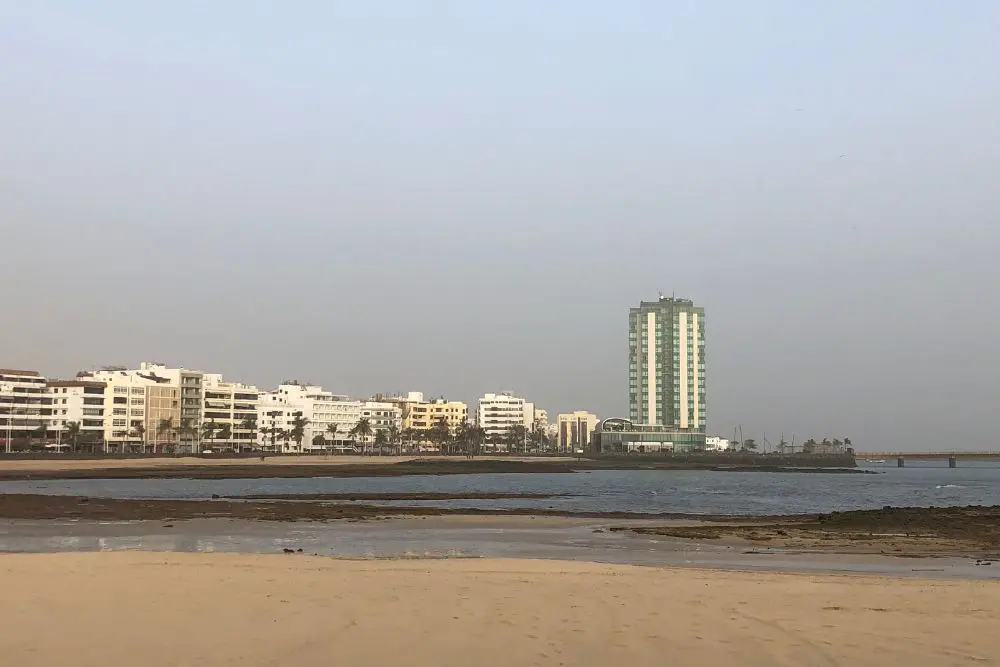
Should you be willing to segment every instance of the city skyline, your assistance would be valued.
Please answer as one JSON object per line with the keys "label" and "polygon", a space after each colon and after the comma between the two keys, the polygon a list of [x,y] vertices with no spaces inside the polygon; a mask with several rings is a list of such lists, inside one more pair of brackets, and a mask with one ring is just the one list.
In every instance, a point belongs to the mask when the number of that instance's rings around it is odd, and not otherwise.
{"label": "city skyline", "polygon": [[[991,448],[999,322],[990,285],[999,284],[1000,194],[994,183],[1000,157],[1000,105],[993,88],[1000,4],[971,0],[958,11],[941,3],[773,3],[693,7],[674,3],[434,3],[415,9],[398,4],[303,2],[300,11],[249,11],[233,0],[209,3],[5,4],[0,10],[3,91],[4,162],[0,164],[1,358],[60,377],[89,365],[156,357],[268,386],[293,376],[359,395],[412,387],[467,399],[484,390],[516,389],[556,412],[586,408],[598,414],[628,416],[624,308],[659,291],[689,295],[711,313],[708,432],[848,436],[860,446],[894,449]],[[955,342],[943,361],[942,335]]]}
{"label": "city skyline", "polygon": [[[269,451],[287,453],[326,452],[334,448],[353,452],[356,443],[385,437],[402,447],[404,436],[411,445],[440,447],[450,436],[455,439],[473,437],[470,426],[478,426],[486,450],[503,451],[515,441],[549,451],[556,443],[582,440],[578,432],[573,439],[559,433],[557,425],[566,415],[560,414],[552,424],[547,410],[513,393],[485,393],[473,403],[474,411],[463,401],[427,396],[419,391],[357,398],[329,391],[321,386],[286,380],[272,389],[230,380],[218,373],[141,361],[136,367],[119,366],[78,373],[74,379],[48,378],[37,370],[0,368],[0,428],[3,450],[78,445],[82,441],[89,447],[103,447],[104,453],[132,453],[171,446],[190,453],[207,443],[238,451],[269,447]],[[589,426],[596,427],[596,417],[582,410],[573,415],[590,415]]]}

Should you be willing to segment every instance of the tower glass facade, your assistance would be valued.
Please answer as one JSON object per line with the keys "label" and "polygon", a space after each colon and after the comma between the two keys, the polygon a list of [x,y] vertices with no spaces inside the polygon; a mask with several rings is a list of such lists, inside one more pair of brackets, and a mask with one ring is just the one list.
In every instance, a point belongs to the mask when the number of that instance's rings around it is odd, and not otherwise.
{"label": "tower glass facade", "polygon": [[704,309],[696,306],[691,300],[663,296],[657,301],[643,302],[629,311],[629,401],[631,421],[637,424],[661,425],[704,432],[706,427],[705,354],[705,328]]}

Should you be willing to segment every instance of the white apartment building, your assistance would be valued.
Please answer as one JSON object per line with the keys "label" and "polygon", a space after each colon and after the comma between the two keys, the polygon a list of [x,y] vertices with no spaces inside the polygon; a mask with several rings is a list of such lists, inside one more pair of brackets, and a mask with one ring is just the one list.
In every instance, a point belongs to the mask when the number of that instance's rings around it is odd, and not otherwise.
{"label": "white apartment building", "polygon": [[41,427],[48,427],[46,413],[48,398],[45,378],[35,371],[8,369],[0,369],[0,439],[3,443],[4,451],[10,453],[18,441],[25,442],[34,437]]}
{"label": "white apartment building", "polygon": [[[288,453],[299,453],[324,450],[332,446],[342,445],[351,439],[349,433],[361,419],[367,419],[373,431],[386,430],[392,427],[400,428],[402,410],[396,405],[389,402],[352,400],[348,397],[323,390],[321,386],[303,385],[296,383],[282,383],[275,392],[261,392],[257,410],[259,427],[258,432],[258,442],[264,450]],[[280,434],[291,430],[296,416],[300,416],[308,420],[301,445],[291,439],[283,439]],[[336,435],[330,430],[331,424],[336,426]]]}
{"label": "white apartment building", "polygon": [[238,451],[253,449],[258,441],[258,405],[260,392],[255,386],[225,381],[221,374],[205,373],[202,377],[203,397],[201,421],[202,427],[203,445],[211,449],[222,449]]}
{"label": "white apartment building", "polygon": [[378,431],[385,431],[392,428],[401,429],[402,417],[402,411],[398,406],[390,402],[374,401],[360,401],[360,418],[367,419],[373,432]]}
{"label": "white apartment building", "polygon": [[705,442],[705,447],[706,451],[728,451],[731,446],[730,440],[728,439],[717,436],[707,436]]}
{"label": "white apartment building", "polygon": [[550,426],[547,411],[532,405],[532,420],[530,423],[532,428],[546,434],[548,433]]}
{"label": "white apartment building", "polygon": [[483,429],[486,441],[485,448],[490,451],[507,451],[508,446],[504,439],[512,426],[522,426],[529,430],[534,423],[535,415],[534,405],[520,397],[508,392],[501,393],[487,393],[478,401],[477,418],[477,424]]}
{"label": "white apartment building", "polygon": [[558,433],[557,448],[559,452],[569,453],[589,450],[592,436],[597,427],[598,417],[586,411],[558,414]]}
{"label": "white apartment building", "polygon": [[[51,405],[49,419],[50,430],[55,432],[57,441],[64,445],[103,444],[105,427],[106,393],[107,383],[83,379],[73,380],[51,380],[46,383]],[[74,442],[67,442],[63,434],[71,423],[79,424],[80,430]]]}

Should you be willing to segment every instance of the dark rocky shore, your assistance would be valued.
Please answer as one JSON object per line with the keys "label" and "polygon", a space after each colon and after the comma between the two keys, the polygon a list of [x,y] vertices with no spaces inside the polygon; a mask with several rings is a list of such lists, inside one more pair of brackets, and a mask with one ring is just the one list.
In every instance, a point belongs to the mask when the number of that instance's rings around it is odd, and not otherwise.
{"label": "dark rocky shore", "polygon": [[643,534],[695,540],[722,540],[757,548],[772,548],[784,551],[860,553],[918,557],[937,556],[973,556],[985,559],[1000,559],[1000,505],[938,508],[888,507],[876,510],[863,510],[814,515],[764,517],[699,526],[634,526],[614,528]]}
{"label": "dark rocky shore", "polygon": [[[311,501],[217,499],[213,500],[161,500],[119,499],[27,494],[0,494],[0,519],[38,520],[71,518],[85,520],[123,521],[140,520],[174,520],[204,518],[225,518],[267,521],[316,521],[377,519],[393,516],[431,516],[454,515],[477,516],[540,516],[615,519],[670,519],[691,517],[683,514],[652,514],[625,512],[576,512],[539,508],[492,509],[373,505]],[[473,494],[438,494],[440,499],[469,499]],[[370,494],[369,500],[392,500],[394,494]]]}
{"label": "dark rocky shore", "polygon": [[470,460],[418,459],[389,464],[278,464],[256,461],[244,463],[221,465],[210,463],[140,467],[102,467],[99,459],[89,468],[60,468],[32,470],[0,470],[0,481],[29,480],[102,479],[213,479],[349,477],[392,477],[412,475],[437,475],[511,473],[537,474],[572,473],[599,470],[706,470],[726,472],[755,472],[861,474],[868,472],[854,468],[825,466],[812,468],[803,462],[788,466],[762,462],[750,463],[719,458],[693,461],[682,459],[647,459],[638,457],[594,460],[587,459],[543,460],[536,461],[491,459]]}

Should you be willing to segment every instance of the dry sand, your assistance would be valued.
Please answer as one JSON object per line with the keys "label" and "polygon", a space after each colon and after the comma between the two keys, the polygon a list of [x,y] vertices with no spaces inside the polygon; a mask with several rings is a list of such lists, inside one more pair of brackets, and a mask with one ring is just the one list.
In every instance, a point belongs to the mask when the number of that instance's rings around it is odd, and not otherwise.
{"label": "dry sand", "polygon": [[6,613],[0,628],[0,664],[24,667],[169,665],[459,667],[499,665],[639,666],[787,666],[824,665],[932,667],[999,664],[1000,583],[976,581],[941,581],[869,577],[762,574],[647,568],[528,560],[346,561],[291,555],[92,553],[0,556],[0,582]]}

